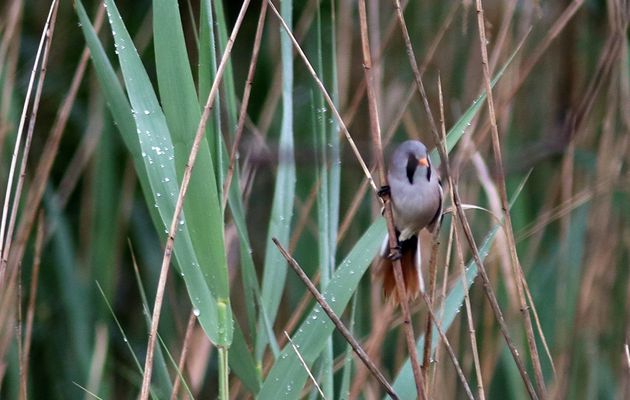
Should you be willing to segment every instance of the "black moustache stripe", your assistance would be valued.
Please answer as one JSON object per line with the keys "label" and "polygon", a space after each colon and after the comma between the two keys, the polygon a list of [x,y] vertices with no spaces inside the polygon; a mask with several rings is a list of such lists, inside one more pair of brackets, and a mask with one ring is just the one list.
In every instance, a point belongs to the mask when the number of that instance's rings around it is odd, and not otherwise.
{"label": "black moustache stripe", "polygon": [[418,166],[418,162],[414,155],[409,154],[406,169],[406,173],[408,180],[410,184],[413,184],[413,177]]}

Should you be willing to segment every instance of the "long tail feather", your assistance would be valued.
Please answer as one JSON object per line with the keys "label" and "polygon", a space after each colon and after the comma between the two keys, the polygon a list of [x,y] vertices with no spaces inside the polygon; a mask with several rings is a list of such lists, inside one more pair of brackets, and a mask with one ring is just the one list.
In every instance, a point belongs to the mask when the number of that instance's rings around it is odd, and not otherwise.
{"label": "long tail feather", "polygon": [[[402,255],[401,262],[404,283],[407,296],[410,300],[415,299],[424,288],[424,284],[420,270],[420,262],[419,245],[417,236],[413,236],[407,240],[400,243]],[[394,274],[393,262],[385,256],[388,254],[387,245],[382,253],[376,261],[375,270],[375,275],[377,279],[382,281],[384,296],[396,305],[400,303],[399,295],[396,286],[396,282]]]}

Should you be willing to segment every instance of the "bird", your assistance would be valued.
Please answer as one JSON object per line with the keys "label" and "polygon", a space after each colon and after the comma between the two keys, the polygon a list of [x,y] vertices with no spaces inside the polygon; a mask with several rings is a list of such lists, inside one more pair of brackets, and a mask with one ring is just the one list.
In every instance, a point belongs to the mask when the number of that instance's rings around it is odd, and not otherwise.
{"label": "bird", "polygon": [[379,195],[389,194],[391,200],[394,223],[398,246],[392,249],[389,248],[389,236],[385,237],[380,253],[377,255],[375,272],[376,278],[382,280],[384,297],[390,299],[396,304],[400,304],[393,268],[393,261],[400,258],[407,297],[414,300],[424,288],[421,267],[421,247],[418,233],[425,228],[432,231],[437,223],[441,220],[443,192],[439,175],[433,167],[425,145],[417,140],[407,140],[399,145],[392,154],[388,167],[387,176],[388,185],[380,189]]}

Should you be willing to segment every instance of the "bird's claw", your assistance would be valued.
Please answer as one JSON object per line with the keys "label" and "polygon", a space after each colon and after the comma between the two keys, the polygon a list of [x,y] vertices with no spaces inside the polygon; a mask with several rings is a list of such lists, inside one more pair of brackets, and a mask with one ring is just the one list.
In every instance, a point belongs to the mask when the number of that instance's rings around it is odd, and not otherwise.
{"label": "bird's claw", "polygon": [[386,196],[390,196],[391,194],[390,186],[388,185],[384,185],[378,190],[377,195],[382,198]]}
{"label": "bird's claw", "polygon": [[399,244],[394,247],[390,248],[390,252],[387,256],[388,259],[392,261],[398,260],[402,258],[402,248]]}

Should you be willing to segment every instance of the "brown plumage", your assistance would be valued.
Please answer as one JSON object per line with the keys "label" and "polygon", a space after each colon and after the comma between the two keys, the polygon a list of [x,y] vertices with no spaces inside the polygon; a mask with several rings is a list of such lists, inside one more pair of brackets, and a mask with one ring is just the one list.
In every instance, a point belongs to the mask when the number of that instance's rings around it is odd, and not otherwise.
{"label": "brown plumage", "polygon": [[[416,258],[418,242],[417,236],[413,236],[407,240],[400,242],[401,250],[401,265],[406,292],[409,300],[415,299],[418,295],[421,289],[420,277]],[[382,281],[383,291],[384,296],[396,305],[400,303],[398,292],[396,286],[393,263],[389,258],[381,256],[376,261],[375,272],[377,279]]]}

